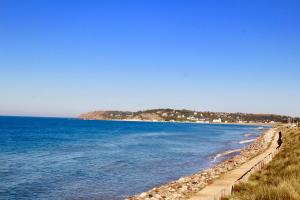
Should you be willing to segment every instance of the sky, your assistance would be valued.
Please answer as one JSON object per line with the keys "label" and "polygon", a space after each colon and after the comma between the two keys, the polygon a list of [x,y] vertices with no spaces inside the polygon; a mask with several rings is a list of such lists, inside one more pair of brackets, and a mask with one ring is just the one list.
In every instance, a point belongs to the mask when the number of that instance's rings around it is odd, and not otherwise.
{"label": "sky", "polygon": [[179,0],[104,0],[100,1],[86,0],[0,0],[0,115],[77,117],[81,113],[96,110],[125,110],[132,111],[156,108],[165,108],[190,109],[200,111],[208,111],[282,114],[300,117],[300,1],[296,0]]}

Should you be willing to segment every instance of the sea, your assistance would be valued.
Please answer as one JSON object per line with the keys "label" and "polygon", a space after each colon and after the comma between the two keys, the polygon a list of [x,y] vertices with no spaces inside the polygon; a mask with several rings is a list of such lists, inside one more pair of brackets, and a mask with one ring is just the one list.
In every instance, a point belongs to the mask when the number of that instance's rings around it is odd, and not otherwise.
{"label": "sea", "polygon": [[221,153],[229,150],[242,149],[269,127],[246,125],[212,124],[182,123],[112,121],[83,120],[71,118],[11,117],[0,117],[0,200],[26,199],[43,200],[78,199],[97,200],[119,200],[180,178],[210,167],[227,158]]}

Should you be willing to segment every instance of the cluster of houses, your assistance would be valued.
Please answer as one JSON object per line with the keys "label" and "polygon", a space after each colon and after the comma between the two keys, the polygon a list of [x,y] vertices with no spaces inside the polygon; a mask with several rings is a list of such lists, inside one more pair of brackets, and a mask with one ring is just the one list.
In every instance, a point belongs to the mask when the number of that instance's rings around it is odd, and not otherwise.
{"label": "cluster of houses", "polygon": [[[214,114],[216,113],[211,113],[209,117],[207,116],[202,116],[204,115],[200,112],[196,112],[187,114],[183,114],[182,112],[173,110],[175,111],[170,111],[166,112],[162,111],[156,111],[155,113],[160,116],[165,120],[172,122],[179,121],[191,122],[200,123],[230,123],[226,120],[222,120],[222,119],[231,118],[232,120],[232,116],[228,113],[218,113],[218,115]],[[243,121],[238,117],[233,120],[229,121],[231,122],[243,124],[250,123],[258,123],[255,121]],[[269,123],[273,124],[277,122],[274,121],[264,121],[259,123]]]}
{"label": "cluster of houses", "polygon": [[158,121],[181,122],[208,123],[238,123],[242,124],[253,123],[266,123],[270,124],[281,123],[292,123],[300,120],[300,118],[292,118],[288,116],[284,116],[271,114],[262,114],[240,113],[234,113],[201,111],[184,110],[166,109],[154,109],[148,110],[134,112],[128,111],[94,111],[90,112],[80,115],[80,118],[85,119],[108,120],[117,120],[140,121]]}
{"label": "cluster of houses", "polygon": [[[273,121],[245,121],[240,118],[245,118],[235,113],[234,114],[219,112],[221,113],[207,112],[198,112],[194,111],[182,110],[161,109],[159,110],[153,110],[134,112],[116,112],[110,113],[110,118],[113,119],[135,120],[154,121],[159,121],[180,122],[184,122],[207,123],[238,123],[242,124],[251,123],[269,123],[273,124],[277,122]],[[152,118],[145,119],[146,114]]]}
{"label": "cluster of houses", "polygon": [[204,117],[202,113],[195,112],[187,115],[182,113],[178,111],[168,112],[158,111],[155,113],[165,119],[169,119],[167,120],[171,122],[180,121],[192,122],[201,123],[222,123],[222,119],[221,118],[217,118],[212,120],[205,117]]}

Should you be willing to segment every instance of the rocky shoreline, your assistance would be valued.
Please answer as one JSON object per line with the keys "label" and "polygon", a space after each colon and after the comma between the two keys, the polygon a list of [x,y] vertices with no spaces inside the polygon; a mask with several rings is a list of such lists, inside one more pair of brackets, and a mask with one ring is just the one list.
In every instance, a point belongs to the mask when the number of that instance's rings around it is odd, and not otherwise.
{"label": "rocky shoreline", "polygon": [[126,200],[179,200],[186,199],[198,192],[202,189],[207,185],[211,183],[221,175],[236,168],[238,166],[246,162],[265,151],[268,147],[273,138],[273,129],[269,129],[260,136],[252,143],[242,150],[239,155],[233,157],[220,163],[211,168],[204,170],[198,172],[190,176],[183,177],[179,179],[152,189],[146,192],[136,195],[127,198]]}

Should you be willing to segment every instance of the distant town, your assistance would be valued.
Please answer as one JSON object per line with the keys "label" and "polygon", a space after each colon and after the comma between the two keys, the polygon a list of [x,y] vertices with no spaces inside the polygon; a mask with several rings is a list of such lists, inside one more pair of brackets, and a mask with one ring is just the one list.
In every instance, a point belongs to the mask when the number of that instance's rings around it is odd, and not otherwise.
{"label": "distant town", "polygon": [[147,110],[134,112],[122,111],[95,111],[86,113],[79,116],[79,118],[87,120],[116,120],[139,121],[167,122],[183,122],[206,123],[236,123],[247,124],[262,123],[266,124],[285,123],[294,122],[299,121],[299,118],[294,118],[287,116],[271,114],[260,114],[238,113],[217,112],[213,112],[205,111],[206,112],[198,111],[187,110],[165,109],[153,109]]}

